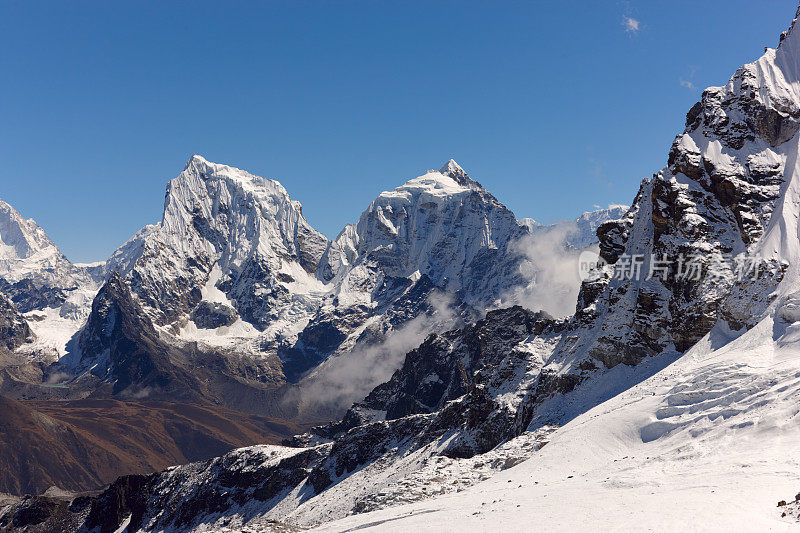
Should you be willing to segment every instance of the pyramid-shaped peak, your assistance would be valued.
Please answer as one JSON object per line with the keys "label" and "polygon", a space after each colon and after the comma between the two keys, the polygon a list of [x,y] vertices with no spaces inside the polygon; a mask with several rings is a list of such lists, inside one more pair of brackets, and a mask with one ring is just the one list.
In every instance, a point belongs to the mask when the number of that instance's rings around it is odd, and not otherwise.
{"label": "pyramid-shaped peak", "polygon": [[454,159],[450,159],[438,172],[443,175],[451,178],[459,184],[459,185],[470,188],[480,187],[480,184],[471,179],[467,173],[463,169]]}
{"label": "pyramid-shaped peak", "polygon": [[207,167],[214,164],[206,159],[202,156],[197,154],[195,154],[190,157],[185,166],[184,169],[187,169],[193,166],[200,168]]}
{"label": "pyramid-shaped peak", "polygon": [[461,174],[465,175],[465,172],[455,160],[451,158],[440,170],[439,172],[445,175],[457,174],[461,175]]}

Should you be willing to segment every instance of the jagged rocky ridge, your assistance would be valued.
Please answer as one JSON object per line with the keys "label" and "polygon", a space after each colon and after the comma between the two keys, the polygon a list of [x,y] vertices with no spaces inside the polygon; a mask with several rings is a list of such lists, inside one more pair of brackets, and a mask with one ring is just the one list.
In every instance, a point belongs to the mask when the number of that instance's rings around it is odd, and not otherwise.
{"label": "jagged rocky ridge", "polygon": [[[364,409],[386,408],[397,388],[409,390],[408,398],[418,398],[430,404],[414,401],[402,410],[419,413],[415,416],[387,416],[382,420],[365,424],[362,418],[352,428],[328,426],[325,431],[338,433],[339,437],[333,441],[306,448],[255,447],[237,451],[215,460],[182,467],[150,476],[130,476],[120,480],[94,501],[85,525],[89,528],[100,527],[102,531],[112,531],[130,514],[133,529],[190,529],[203,523],[206,516],[259,502],[262,506],[287,496],[287,491],[297,487],[298,502],[287,499],[286,505],[316,505],[315,497],[377,457],[398,458],[412,450],[440,441],[458,428],[461,434],[439,452],[451,457],[468,457],[491,450],[498,444],[521,433],[527,426],[532,411],[519,403],[525,400],[522,395],[501,399],[496,395],[513,377],[530,373],[530,363],[524,353],[514,351],[515,346],[532,335],[557,338],[562,324],[545,315],[515,307],[491,312],[484,319],[463,329],[432,336],[416,351],[388,385],[378,389],[362,404],[351,411],[344,420],[361,417]],[[414,360],[426,359],[448,382],[448,387],[431,390],[420,386]],[[548,389],[568,388],[571,384],[553,381],[540,385]],[[176,509],[176,513],[163,513],[166,508]]]}
{"label": "jagged rocky ridge", "polygon": [[27,342],[32,342],[32,333],[25,319],[20,315],[13,302],[8,298],[0,293],[0,340],[8,350],[13,350]]}
{"label": "jagged rocky ridge", "polygon": [[[433,336],[407,356],[407,364],[350,411],[341,423],[327,426],[300,440],[310,447],[270,452],[248,448],[207,463],[177,468],[147,478],[124,480],[92,504],[94,516],[123,516],[137,505],[131,522],[147,531],[170,524],[188,528],[234,519],[244,521],[263,516],[305,526],[365,509],[357,501],[387,487],[367,484],[361,474],[395,473],[388,486],[406,475],[396,468],[411,457],[470,457],[524,431],[535,432],[550,423],[562,423],[582,408],[589,408],[614,391],[612,368],[658,358],[666,363],[718,325],[728,331],[751,326],[771,308],[796,321],[796,295],[775,293],[782,281],[798,275],[796,204],[800,174],[797,168],[800,66],[800,35],[795,32],[796,19],[776,50],[768,49],[759,60],[740,68],[725,87],[708,89],[687,116],[687,127],[670,149],[667,167],[643,182],[631,208],[623,219],[599,226],[601,256],[606,260],[582,286],[574,317],[562,323],[515,308],[491,313],[482,321],[461,331]],[[649,270],[651,256],[699,255],[707,273],[713,261],[715,274],[694,280],[666,276],[616,279],[613,267],[629,255],[643,255],[643,270]],[[736,279],[730,257],[757,254],[764,262],[760,275]],[[493,332],[500,344],[485,336]]]}

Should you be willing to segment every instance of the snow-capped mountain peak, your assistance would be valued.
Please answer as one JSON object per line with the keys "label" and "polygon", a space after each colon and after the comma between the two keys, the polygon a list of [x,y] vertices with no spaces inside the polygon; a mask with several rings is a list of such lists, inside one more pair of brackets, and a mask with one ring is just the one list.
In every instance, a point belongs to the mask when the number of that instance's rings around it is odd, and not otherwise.
{"label": "snow-capped mountain peak", "polygon": [[[334,244],[339,255],[328,253],[332,272],[343,272],[342,265],[368,264],[378,267],[386,276],[406,278],[417,272],[427,275],[435,285],[453,292],[462,291],[467,301],[474,303],[492,301],[503,291],[498,284],[507,284],[516,282],[516,268],[510,266],[514,254],[506,253],[509,245],[525,233],[510,210],[465,173],[455,161],[450,160],[439,171],[431,170],[392,190],[382,192],[362,215],[351,231],[344,231]],[[352,267],[347,274],[354,275]]]}
{"label": "snow-capped mountain peak", "polygon": [[62,269],[69,269],[69,262],[40,226],[32,219],[25,219],[9,204],[0,199],[0,276],[9,281],[17,281],[33,274]]}
{"label": "snow-capped mountain peak", "polygon": [[463,169],[455,160],[451,158],[445,164],[439,171],[439,172],[443,174],[458,173],[464,173]]}
{"label": "snow-capped mountain peak", "polygon": [[606,222],[622,218],[628,210],[630,206],[611,204],[606,208],[599,208],[593,211],[583,213],[573,221],[564,221],[546,225],[538,222],[531,218],[520,219],[520,224],[527,228],[531,235],[535,236],[544,234],[560,228],[564,230],[564,247],[580,249],[598,243],[597,230],[600,225]]}
{"label": "snow-capped mountain peak", "polygon": [[91,301],[103,277],[104,263],[97,263],[76,265],[67,259],[39,225],[32,219],[26,219],[11,206],[0,199],[0,291],[13,302],[18,310],[32,320],[28,320],[35,342],[18,347],[37,360],[51,362],[66,352],[66,343],[88,315]]}
{"label": "snow-capped mountain peak", "polygon": [[443,175],[448,176],[455,180],[462,185],[473,184],[475,183],[467,174],[464,170],[455,160],[451,158],[441,167],[438,172]]}
{"label": "snow-capped mountain peak", "polygon": [[[190,158],[183,172],[168,183],[162,220],[152,229],[143,231],[140,238],[126,244],[126,248],[139,256],[126,257],[123,263],[130,269],[127,273],[135,292],[155,313],[158,323],[168,323],[191,311],[200,301],[207,284],[210,291],[221,287],[230,306],[235,300],[240,316],[260,328],[265,328],[275,317],[276,300],[291,300],[290,292],[306,292],[319,284],[314,275],[319,260],[328,243],[327,238],[312,228],[304,219],[300,202],[293,201],[280,183],[233,167],[211,162],[196,154]],[[293,285],[294,291],[285,290],[286,285]]]}

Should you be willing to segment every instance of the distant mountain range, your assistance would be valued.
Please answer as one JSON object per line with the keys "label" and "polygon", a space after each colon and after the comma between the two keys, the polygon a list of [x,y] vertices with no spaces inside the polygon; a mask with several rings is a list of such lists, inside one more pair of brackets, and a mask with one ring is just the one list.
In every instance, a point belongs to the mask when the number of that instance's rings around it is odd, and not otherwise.
{"label": "distant mountain range", "polygon": [[[162,221],[143,228],[104,262],[83,266],[70,263],[34,221],[24,219],[10,205],[0,202],[0,287],[29,330],[13,347],[28,379],[6,379],[0,390],[13,395],[23,388],[31,397],[99,397],[200,400],[262,414],[299,417],[301,407],[284,398],[308,398],[305,388],[328,385],[339,366],[358,365],[357,357],[392,339],[405,338],[386,361],[368,361],[372,374],[361,377],[359,387],[328,403],[326,410],[342,410],[386,378],[400,365],[402,355],[435,329],[477,319],[513,288],[527,283],[515,244],[542,229],[532,222],[518,222],[516,216],[452,161],[379,196],[358,219],[331,242],[307,223],[300,207],[278,182],[192,156],[183,172],[168,184]],[[623,206],[582,214],[565,246],[588,246],[599,222],[623,215]],[[30,386],[44,383],[60,385],[36,392]],[[304,412],[312,418],[329,414]]]}

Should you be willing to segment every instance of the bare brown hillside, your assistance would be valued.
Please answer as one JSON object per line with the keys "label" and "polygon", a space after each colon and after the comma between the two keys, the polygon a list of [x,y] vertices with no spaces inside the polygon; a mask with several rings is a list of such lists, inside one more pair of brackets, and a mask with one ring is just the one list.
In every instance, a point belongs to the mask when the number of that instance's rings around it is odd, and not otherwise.
{"label": "bare brown hillside", "polygon": [[170,466],[214,457],[238,447],[260,443],[274,443],[303,429],[288,422],[240,413],[217,407],[163,402],[124,402],[107,399],[92,399],[69,401],[16,401],[0,396],[0,492],[18,495],[40,493],[52,486],[73,491],[93,490],[111,482],[120,475],[156,471]]}

